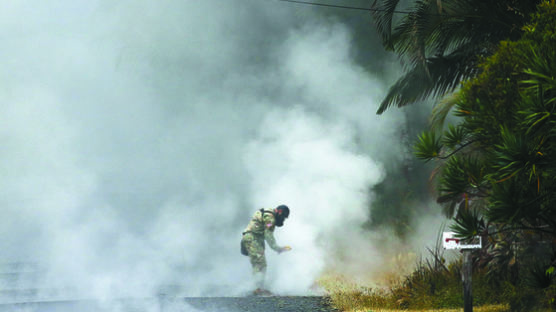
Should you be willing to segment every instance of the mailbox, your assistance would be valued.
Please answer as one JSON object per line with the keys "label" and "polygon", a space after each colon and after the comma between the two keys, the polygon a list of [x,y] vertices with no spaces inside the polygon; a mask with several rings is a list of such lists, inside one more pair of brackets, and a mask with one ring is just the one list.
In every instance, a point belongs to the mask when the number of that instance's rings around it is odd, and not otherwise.
{"label": "mailbox", "polygon": [[482,246],[482,241],[480,236],[476,236],[469,240],[463,240],[456,237],[454,232],[443,232],[443,236],[442,241],[444,249],[480,249]]}

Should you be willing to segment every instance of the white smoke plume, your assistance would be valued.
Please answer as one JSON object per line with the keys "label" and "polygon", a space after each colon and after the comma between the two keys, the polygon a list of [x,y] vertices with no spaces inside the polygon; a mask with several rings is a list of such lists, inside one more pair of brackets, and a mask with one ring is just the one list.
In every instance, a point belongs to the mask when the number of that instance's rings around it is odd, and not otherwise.
{"label": "white smoke plume", "polygon": [[374,113],[386,86],[352,59],[350,29],[337,20],[321,17],[314,8],[302,8],[271,1],[78,1],[60,0],[31,3],[13,0],[0,4],[0,37],[4,38],[0,56],[0,214],[0,262],[36,262],[46,269],[37,287],[71,289],[77,297],[109,298],[127,296],[148,296],[165,292],[183,296],[243,294],[251,288],[249,261],[238,253],[241,233],[255,210],[285,204],[291,207],[291,216],[276,233],[278,244],[290,244],[294,251],[278,256],[267,250],[269,264],[268,283],[272,290],[290,294],[308,294],[314,281],[338,251],[360,254],[362,245],[369,259],[380,258],[358,228],[369,218],[370,188],[382,179],[381,161],[389,157],[400,157],[402,149],[395,143],[403,118],[395,113],[377,117]]}
{"label": "white smoke plume", "polygon": [[[291,242],[295,251],[282,256],[273,279],[281,291],[296,291],[300,293],[310,288],[316,276],[323,270],[326,258],[334,253],[333,244],[337,239],[346,239],[368,216],[368,186],[378,182],[381,176],[380,168],[370,159],[356,152],[349,130],[340,125],[331,125],[308,115],[299,107],[287,112],[270,113],[263,124],[259,140],[250,144],[247,156],[248,169],[252,176],[254,203],[265,202],[278,203],[287,199],[292,211],[291,221],[287,220],[287,228],[277,230],[280,241]],[[274,120],[281,120],[281,127],[273,127]]]}

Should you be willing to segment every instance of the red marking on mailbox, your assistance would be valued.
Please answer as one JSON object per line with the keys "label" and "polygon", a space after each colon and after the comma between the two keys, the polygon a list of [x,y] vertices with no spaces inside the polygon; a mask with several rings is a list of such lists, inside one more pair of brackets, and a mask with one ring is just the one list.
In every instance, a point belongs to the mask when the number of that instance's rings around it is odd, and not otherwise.
{"label": "red marking on mailbox", "polygon": [[457,244],[459,243],[459,239],[453,238],[446,238],[446,240],[445,240],[447,243],[451,241],[455,241],[456,245]]}

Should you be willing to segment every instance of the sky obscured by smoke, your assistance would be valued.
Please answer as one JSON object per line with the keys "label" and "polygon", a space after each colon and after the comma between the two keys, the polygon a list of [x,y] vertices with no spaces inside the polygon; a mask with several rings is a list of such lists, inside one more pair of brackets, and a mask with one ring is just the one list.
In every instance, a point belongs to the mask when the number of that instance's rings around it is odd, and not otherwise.
{"label": "sky obscured by smoke", "polygon": [[42,286],[73,286],[84,296],[102,297],[150,295],[169,285],[178,285],[181,295],[238,295],[251,288],[249,260],[239,254],[240,234],[257,208],[288,204],[292,215],[276,233],[278,243],[291,245],[294,251],[278,256],[267,250],[269,288],[288,294],[307,294],[319,274],[338,253],[347,254],[346,258],[380,258],[358,229],[369,217],[370,188],[383,179],[383,160],[401,157],[403,149],[396,144],[404,115],[394,112],[377,117],[374,112],[388,84],[353,60],[353,31],[339,19],[322,15],[318,9],[273,1],[254,0],[152,1],[78,1],[61,0],[40,2],[10,1],[0,3],[0,33],[3,43],[0,53],[0,205],[0,260],[41,262],[47,269]]}

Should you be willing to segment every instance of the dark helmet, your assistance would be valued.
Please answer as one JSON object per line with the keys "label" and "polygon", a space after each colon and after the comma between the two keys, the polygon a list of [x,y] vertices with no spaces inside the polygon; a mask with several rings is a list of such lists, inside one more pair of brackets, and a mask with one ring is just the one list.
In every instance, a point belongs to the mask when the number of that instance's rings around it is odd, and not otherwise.
{"label": "dark helmet", "polygon": [[280,205],[275,209],[276,211],[275,217],[276,219],[276,226],[280,227],[283,226],[284,220],[289,217],[289,208],[285,205]]}

